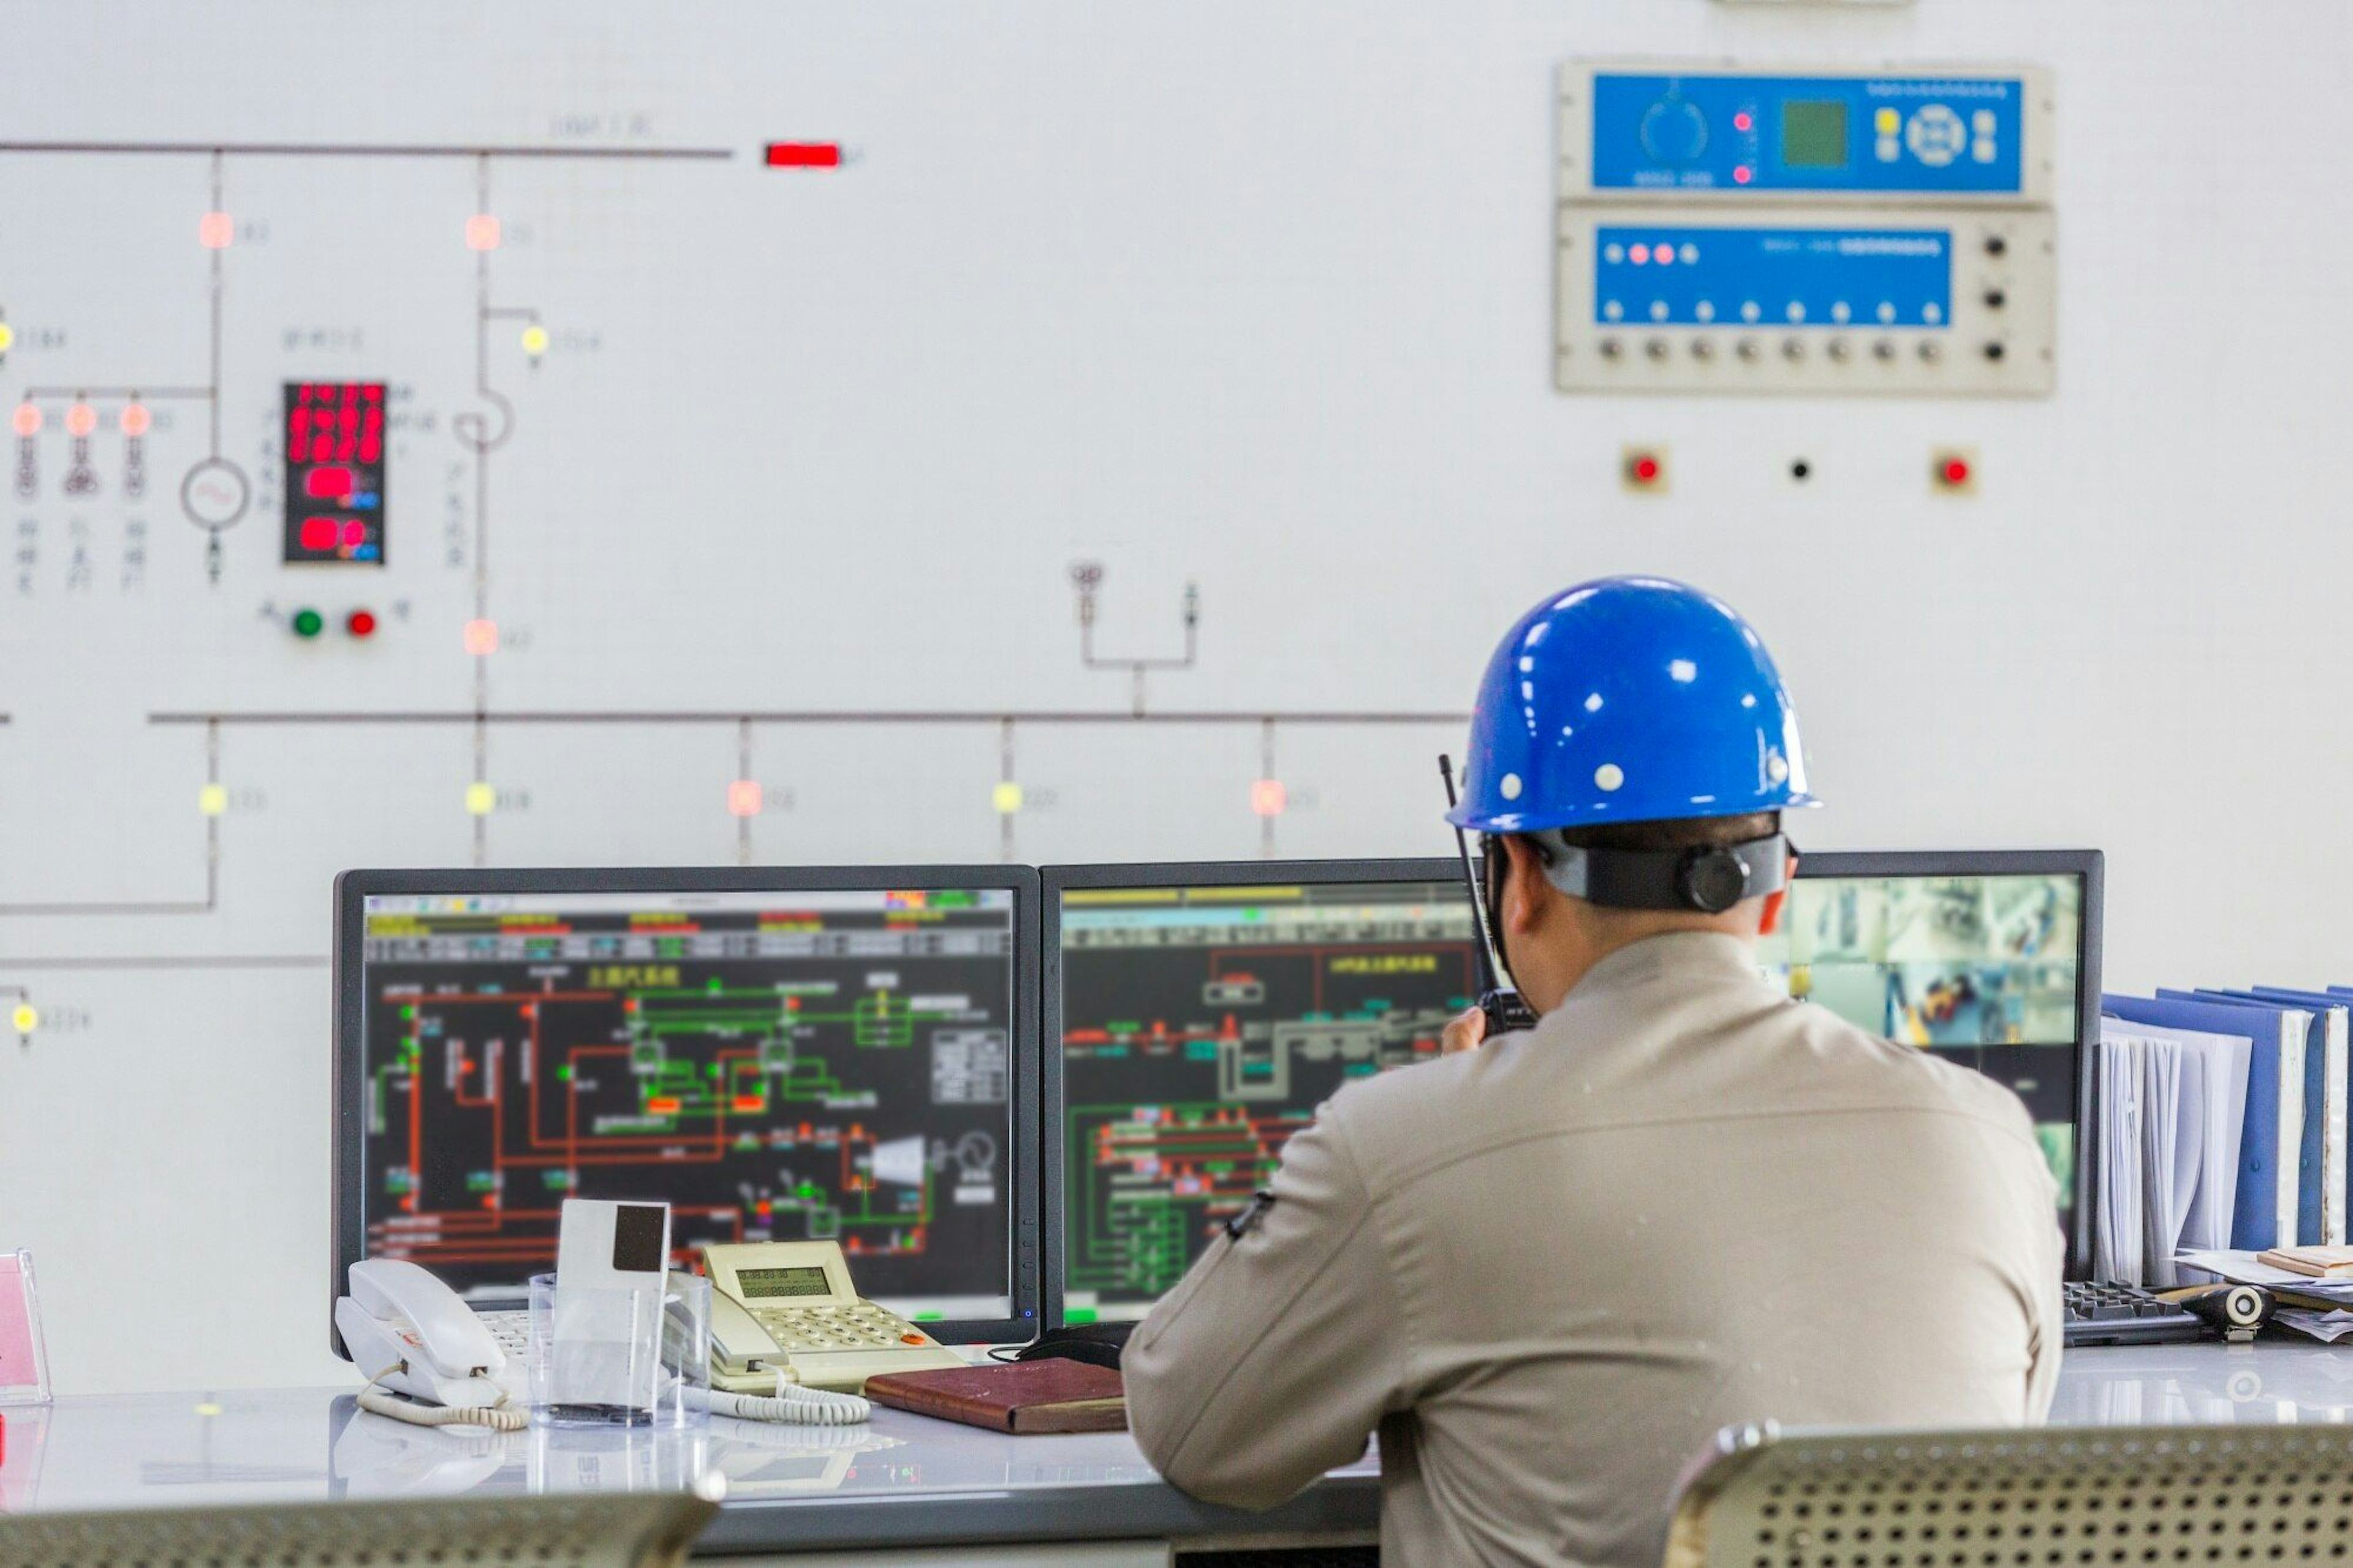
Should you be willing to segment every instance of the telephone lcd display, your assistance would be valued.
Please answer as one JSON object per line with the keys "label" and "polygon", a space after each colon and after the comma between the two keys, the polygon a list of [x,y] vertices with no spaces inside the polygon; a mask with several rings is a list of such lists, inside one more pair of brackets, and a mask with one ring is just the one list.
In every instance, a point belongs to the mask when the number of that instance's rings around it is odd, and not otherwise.
{"label": "telephone lcd display", "polygon": [[746,1300],[755,1300],[791,1297],[824,1296],[832,1292],[823,1267],[791,1267],[738,1270],[737,1279]]}

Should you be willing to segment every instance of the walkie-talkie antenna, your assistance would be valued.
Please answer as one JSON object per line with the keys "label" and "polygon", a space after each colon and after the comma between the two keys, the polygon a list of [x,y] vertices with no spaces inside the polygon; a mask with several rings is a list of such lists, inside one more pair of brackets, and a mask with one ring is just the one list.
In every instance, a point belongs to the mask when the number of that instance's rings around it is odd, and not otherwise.
{"label": "walkie-talkie antenna", "polygon": [[[1487,909],[1464,830],[1458,824],[1453,827],[1480,942],[1479,954],[1482,989],[1491,992],[1503,988],[1500,958],[1490,926]],[[1450,756],[1442,752],[1437,758],[1451,811],[1457,807],[1458,798]]]}

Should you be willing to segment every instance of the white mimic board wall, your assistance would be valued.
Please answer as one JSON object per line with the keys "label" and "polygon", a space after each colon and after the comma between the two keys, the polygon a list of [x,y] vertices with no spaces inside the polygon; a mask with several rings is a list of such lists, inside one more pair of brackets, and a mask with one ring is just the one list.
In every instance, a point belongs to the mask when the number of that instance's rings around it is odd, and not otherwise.
{"label": "white mimic board wall", "polygon": [[[711,147],[723,161],[498,159],[448,159],[233,154],[222,160],[222,443],[260,479],[283,382],[386,380],[396,397],[385,568],[282,567],[266,507],[224,533],[217,585],[171,491],[208,444],[203,404],[156,402],[149,496],[121,496],[118,426],[92,437],[101,491],[0,508],[0,984],[31,991],[46,1019],[29,1048],[0,1037],[0,1242],[36,1249],[63,1389],[291,1383],[347,1376],[327,1355],[328,882],[343,866],[467,862],[495,864],[732,861],[731,781],[765,785],[748,847],[762,862],[989,858],[1002,852],[1000,726],[764,723],[730,722],[501,725],[427,724],[157,724],[154,714],[416,711],[498,711],[1125,710],[1127,677],[1081,666],[1069,563],[1099,559],[1103,651],[1175,652],[1185,582],[1202,591],[1198,663],[1150,678],[1151,709],[1453,712],[1499,629],[1546,589],[1613,569],[1684,574],[1738,603],[1770,638],[1800,700],[1827,810],[1798,826],[1813,847],[2094,844],[2110,852],[2109,973],[2116,983],[2353,980],[2335,908],[2353,859],[2333,820],[2348,765],[2348,548],[2333,475],[2353,333],[2342,296],[2338,70],[2353,16],[2319,0],[2244,14],[2189,0],[1925,0],[1907,9],[1720,7],[1698,0],[819,5],[153,4],[0,7],[0,141]],[[1551,389],[1554,67],[1570,55],[1715,56],[1762,61],[2033,60],[2059,82],[2062,377],[2047,403],[1564,398]],[[207,384],[207,157],[0,153],[0,406],[36,388]],[[1261,726],[1016,725],[1014,855],[1035,860],[1254,855]],[[1453,724],[1276,725],[1285,855],[1442,852],[1430,759]],[[480,257],[495,307],[535,310],[550,341],[534,370],[512,317],[494,321],[485,369],[514,419],[490,472],[486,595],[500,649],[470,658],[479,510],[474,460],[450,422],[474,413]],[[1624,495],[1615,469],[1627,441],[1672,452],[1669,494]],[[1950,443],[1980,454],[1975,497],[1931,496],[1926,453]],[[765,169],[764,142],[844,142],[839,171]],[[200,793],[213,766],[226,796],[209,893]],[[495,253],[466,247],[478,209],[502,221]],[[363,643],[332,624],[363,605],[384,623]],[[281,623],[307,604],[331,625],[307,643]],[[487,819],[466,810],[478,777],[501,793]]]}

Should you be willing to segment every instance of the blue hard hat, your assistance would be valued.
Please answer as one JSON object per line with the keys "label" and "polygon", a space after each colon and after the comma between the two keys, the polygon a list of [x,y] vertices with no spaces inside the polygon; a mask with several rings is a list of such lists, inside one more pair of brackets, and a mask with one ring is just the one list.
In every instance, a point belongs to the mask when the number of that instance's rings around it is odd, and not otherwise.
{"label": "blue hard hat", "polygon": [[1585,583],[1551,596],[1524,616],[1501,642],[1483,676],[1473,711],[1461,800],[1449,819],[1466,829],[1519,833],[1599,824],[1742,815],[1819,805],[1808,792],[1797,719],[1782,680],[1760,637],[1725,603],[1688,584],[1651,576],[1618,576]]}

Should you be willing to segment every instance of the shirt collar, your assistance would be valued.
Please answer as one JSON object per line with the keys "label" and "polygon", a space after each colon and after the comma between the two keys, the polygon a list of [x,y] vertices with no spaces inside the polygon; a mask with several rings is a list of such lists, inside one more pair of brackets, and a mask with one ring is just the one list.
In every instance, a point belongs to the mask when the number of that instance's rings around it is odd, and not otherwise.
{"label": "shirt collar", "polygon": [[1751,941],[1718,931],[1689,931],[1666,932],[1644,938],[1609,953],[1587,972],[1570,994],[1578,999],[1591,993],[1630,989],[1664,979],[1682,986],[1709,981],[1742,980],[1760,984],[1757,950]]}

